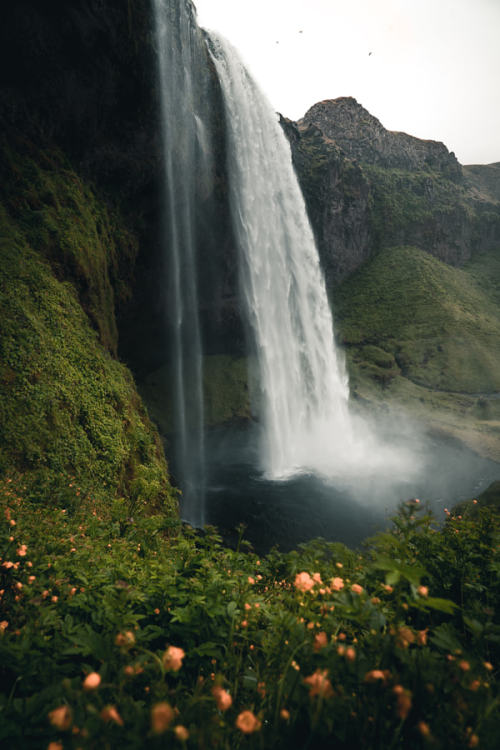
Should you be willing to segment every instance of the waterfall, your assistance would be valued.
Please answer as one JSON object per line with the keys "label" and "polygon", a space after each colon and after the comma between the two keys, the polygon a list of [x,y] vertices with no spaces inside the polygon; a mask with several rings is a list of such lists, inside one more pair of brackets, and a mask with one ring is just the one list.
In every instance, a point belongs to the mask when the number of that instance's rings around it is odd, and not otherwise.
{"label": "waterfall", "polygon": [[232,218],[240,252],[240,287],[258,366],[260,385],[260,418],[262,425],[262,461],[265,474],[270,478],[284,478],[302,470],[331,475],[355,464],[360,449],[348,407],[348,382],[343,362],[335,348],[332,318],[316,246],[303,199],[292,164],[290,147],[273,110],[248,73],[233,47],[220,36],[209,32],[209,46],[223,91],[228,135],[228,167]]}
{"label": "waterfall", "polygon": [[163,136],[163,164],[165,180],[164,209],[164,233],[167,275],[166,292],[169,303],[168,317],[172,343],[171,354],[174,401],[174,423],[175,428],[174,463],[175,478],[182,491],[181,504],[182,518],[199,527],[204,524],[205,462],[201,336],[198,309],[196,210],[197,192],[207,168],[208,145],[204,119],[205,102],[195,75],[206,62],[206,51],[200,39],[190,3],[154,0],[154,7]]}

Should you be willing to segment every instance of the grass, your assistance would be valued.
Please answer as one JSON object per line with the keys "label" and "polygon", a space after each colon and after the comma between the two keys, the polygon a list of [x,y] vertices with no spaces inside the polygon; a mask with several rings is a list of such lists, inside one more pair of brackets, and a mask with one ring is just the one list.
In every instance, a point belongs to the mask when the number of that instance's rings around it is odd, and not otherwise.
{"label": "grass", "polygon": [[236,551],[225,548],[214,529],[199,534],[181,527],[164,515],[131,514],[125,502],[108,505],[96,491],[81,496],[76,478],[65,478],[66,495],[63,503],[25,490],[22,477],[11,477],[0,484],[0,534],[2,618],[0,625],[0,740],[6,747],[41,748],[235,748],[495,748],[498,732],[497,660],[500,629],[494,616],[499,604],[500,542],[498,516],[486,507],[473,514],[466,508],[458,517],[451,514],[441,530],[415,500],[403,505],[390,531],[369,541],[363,553],[317,539],[286,555],[275,551],[260,559],[241,540]]}

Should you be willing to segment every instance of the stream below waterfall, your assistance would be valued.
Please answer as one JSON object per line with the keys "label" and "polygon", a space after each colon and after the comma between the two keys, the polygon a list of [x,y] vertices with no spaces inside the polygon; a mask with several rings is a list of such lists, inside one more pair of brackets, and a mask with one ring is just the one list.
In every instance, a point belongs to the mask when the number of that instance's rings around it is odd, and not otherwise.
{"label": "stream below waterfall", "polygon": [[500,479],[500,464],[479,456],[458,441],[428,435],[418,451],[422,469],[412,481],[392,480],[390,476],[364,476],[326,480],[312,474],[299,474],[285,481],[266,480],[259,468],[259,426],[221,428],[207,432],[206,442],[209,470],[206,500],[206,523],[216,525],[226,544],[234,544],[238,536],[236,528],[240,523],[245,525],[244,539],[249,540],[257,553],[263,554],[276,545],[282,551],[287,551],[310,539],[322,537],[328,541],[339,541],[351,546],[359,546],[364,539],[388,526],[399,502],[417,497],[432,510],[440,523],[444,518],[444,508],[450,508],[458,502],[478,495],[494,480]]}

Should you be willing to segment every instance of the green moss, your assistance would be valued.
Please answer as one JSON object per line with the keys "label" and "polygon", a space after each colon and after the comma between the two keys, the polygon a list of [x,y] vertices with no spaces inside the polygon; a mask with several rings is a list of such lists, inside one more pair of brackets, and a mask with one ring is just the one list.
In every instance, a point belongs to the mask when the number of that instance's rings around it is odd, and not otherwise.
{"label": "green moss", "polygon": [[373,196],[372,213],[373,226],[379,242],[387,245],[401,241],[401,237],[414,227],[423,226],[422,234],[425,239],[425,226],[428,225],[431,232],[436,219],[440,221],[448,214],[452,222],[458,209],[467,210],[462,203],[464,196],[464,189],[451,180],[445,179],[442,173],[429,171],[411,171],[378,167],[374,165],[363,164],[363,171],[371,183]]}
{"label": "green moss", "polygon": [[115,318],[115,294],[122,298],[128,294],[127,286],[120,277],[120,268],[130,266],[137,251],[135,239],[112,212],[99,201],[90,188],[76,174],[60,152],[51,150],[41,151],[27,141],[19,139],[15,146],[0,143],[1,180],[0,198],[6,210],[22,232],[28,244],[48,259],[57,277],[72,281],[82,304],[96,329],[104,346],[115,354],[117,349],[117,332]]}
{"label": "green moss", "polygon": [[204,357],[204,371],[205,415],[206,423],[210,426],[239,419],[248,419],[250,415],[250,410],[247,365],[247,358],[237,358],[225,355],[213,355]]}
{"label": "green moss", "polygon": [[[409,247],[392,247],[379,252],[341,286],[335,297],[336,317],[341,336],[356,362],[369,361],[379,367],[391,366],[394,358],[404,377],[427,387],[445,390],[475,393],[500,391],[500,317],[499,308],[500,258],[492,253],[479,257],[462,269],[450,267],[421,250]],[[366,345],[385,351],[385,364],[375,358],[376,350]]]}
{"label": "green moss", "polygon": [[[166,464],[157,435],[148,418],[128,370],[109,353],[116,345],[113,289],[108,271],[116,264],[116,244],[111,238],[113,225],[104,208],[75,174],[56,156],[52,162],[46,156],[22,155],[17,162],[11,150],[8,154],[11,193],[7,195],[5,182],[2,187],[0,209],[0,430],[3,438],[0,447],[0,471],[21,471],[29,479],[56,487],[59,475],[72,473],[83,486],[96,488],[110,495],[128,492],[137,500],[165,506],[173,513],[176,509],[175,494],[169,484]],[[86,311],[81,304],[82,296],[86,296]]]}

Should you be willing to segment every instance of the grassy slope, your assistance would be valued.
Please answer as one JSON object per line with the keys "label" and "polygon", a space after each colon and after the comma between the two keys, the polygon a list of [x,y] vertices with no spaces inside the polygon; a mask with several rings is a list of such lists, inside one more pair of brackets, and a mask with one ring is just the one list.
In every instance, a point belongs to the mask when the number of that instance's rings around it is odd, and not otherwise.
{"label": "grassy slope", "polygon": [[169,484],[167,468],[156,433],[149,421],[128,370],[111,355],[116,349],[113,273],[117,273],[121,251],[130,259],[131,243],[125,231],[57,153],[44,154],[21,142],[15,150],[4,148],[0,205],[0,384],[1,394],[0,423],[3,440],[0,446],[0,470],[24,472],[28,478],[56,488],[60,472],[75,474],[82,489],[92,487],[109,494],[128,492],[132,498],[165,504],[173,513],[176,508],[175,496]]}
{"label": "grassy slope", "polygon": [[462,437],[472,429],[477,435],[470,440],[477,445],[484,439],[485,451],[498,457],[500,449],[500,402],[491,395],[500,392],[500,253],[480,254],[461,269],[448,266],[421,250],[411,247],[394,247],[381,250],[342,285],[335,295],[334,306],[339,337],[346,347],[353,389],[361,395],[396,400],[423,414],[432,410],[434,419],[453,432],[462,431]]}

